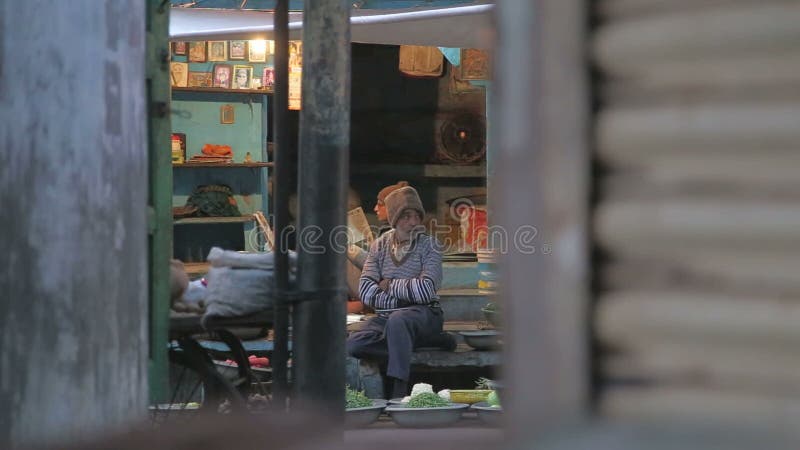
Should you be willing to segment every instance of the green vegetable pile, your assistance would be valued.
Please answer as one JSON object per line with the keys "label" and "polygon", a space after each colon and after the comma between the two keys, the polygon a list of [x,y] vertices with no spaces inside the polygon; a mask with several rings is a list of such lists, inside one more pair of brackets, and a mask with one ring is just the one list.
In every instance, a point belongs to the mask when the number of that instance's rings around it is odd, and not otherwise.
{"label": "green vegetable pile", "polygon": [[348,386],[346,389],[346,409],[368,407],[373,405],[372,401],[365,395],[363,391],[357,391],[352,389]]}
{"label": "green vegetable pile", "polygon": [[491,389],[490,385],[491,387],[492,380],[489,379],[484,377],[479,377],[481,378],[476,379],[475,383],[476,385],[475,389]]}
{"label": "green vegetable pile", "polygon": [[499,396],[498,396],[496,391],[492,391],[488,396],[487,398],[487,402],[489,406],[496,407],[501,407]]}
{"label": "green vegetable pile", "polygon": [[448,406],[451,404],[434,393],[426,393],[428,392],[416,395],[409,400],[406,406],[410,408],[416,408],[439,407]]}

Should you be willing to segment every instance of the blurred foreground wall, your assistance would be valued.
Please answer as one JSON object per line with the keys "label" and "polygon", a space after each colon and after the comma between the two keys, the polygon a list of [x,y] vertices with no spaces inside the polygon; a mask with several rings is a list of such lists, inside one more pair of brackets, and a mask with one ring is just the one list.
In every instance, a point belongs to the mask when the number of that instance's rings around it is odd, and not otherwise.
{"label": "blurred foreground wall", "polygon": [[602,72],[598,90],[600,108],[595,131],[597,157],[604,171],[598,186],[600,199],[594,214],[595,236],[606,258],[598,273],[601,292],[596,326],[605,352],[600,366],[606,382],[600,405],[606,415],[630,418],[764,419],[778,424],[796,424],[800,416],[800,153],[800,3],[793,1],[654,1],[605,0],[595,4],[600,21],[592,40],[592,53]]}
{"label": "blurred foreground wall", "polygon": [[147,231],[145,206],[147,202],[147,148],[144,100],[145,2],[82,0],[55,2],[0,0],[0,199],[3,234],[0,243],[0,405],[0,448],[70,436],[86,437],[91,431],[116,425],[147,413]]}

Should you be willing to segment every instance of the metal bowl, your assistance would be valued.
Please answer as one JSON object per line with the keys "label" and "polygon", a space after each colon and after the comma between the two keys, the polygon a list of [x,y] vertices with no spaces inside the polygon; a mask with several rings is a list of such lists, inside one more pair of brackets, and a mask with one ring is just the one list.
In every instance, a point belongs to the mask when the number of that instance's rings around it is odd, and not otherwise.
{"label": "metal bowl", "polygon": [[470,405],[459,403],[453,403],[449,406],[424,408],[410,408],[399,405],[388,405],[385,410],[396,424],[401,427],[418,428],[428,428],[443,427],[452,425],[459,421],[463,411],[467,409]]}
{"label": "metal bowl", "polygon": [[478,350],[491,350],[500,347],[502,340],[502,335],[499,331],[493,330],[476,330],[472,331],[460,331],[459,334],[463,337],[466,344]]}
{"label": "metal bowl", "polygon": [[477,412],[479,418],[486,423],[493,426],[501,426],[503,421],[503,411],[502,407],[495,407],[491,406],[486,402],[480,402],[472,405],[471,408]]}
{"label": "metal bowl", "polygon": [[350,408],[346,409],[345,420],[345,425],[349,428],[354,428],[363,427],[371,424],[377,420],[383,410],[386,406],[386,400],[382,399],[372,399],[372,406],[357,408]]}

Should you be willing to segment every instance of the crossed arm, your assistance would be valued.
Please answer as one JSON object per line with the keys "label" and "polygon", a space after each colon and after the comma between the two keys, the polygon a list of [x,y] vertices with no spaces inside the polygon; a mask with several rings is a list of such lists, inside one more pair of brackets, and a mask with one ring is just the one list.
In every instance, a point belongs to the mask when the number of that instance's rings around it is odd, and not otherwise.
{"label": "crossed arm", "polygon": [[441,253],[428,245],[422,252],[422,269],[418,277],[386,279],[380,269],[379,259],[385,257],[384,249],[379,249],[376,244],[370,251],[364,266],[359,285],[359,290],[363,303],[376,309],[392,309],[417,304],[426,304],[437,298],[436,293],[441,283],[442,275],[441,264]]}

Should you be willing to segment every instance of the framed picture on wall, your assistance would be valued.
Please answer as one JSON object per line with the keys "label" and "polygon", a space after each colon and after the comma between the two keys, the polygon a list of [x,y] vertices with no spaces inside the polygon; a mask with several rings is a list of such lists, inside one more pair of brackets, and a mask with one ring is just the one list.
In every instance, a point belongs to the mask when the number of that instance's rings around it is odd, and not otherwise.
{"label": "framed picture on wall", "polygon": [[220,111],[220,122],[223,124],[233,124],[235,121],[234,110],[234,106],[230,104],[226,104],[221,106]]}
{"label": "framed picture on wall", "polygon": [[302,41],[289,41],[289,64],[290,72],[299,71],[302,66]]}
{"label": "framed picture on wall", "polygon": [[234,75],[234,79],[232,85],[232,89],[250,89],[253,72],[253,66],[245,65],[235,65],[233,68]]}
{"label": "framed picture on wall", "polygon": [[466,49],[461,49],[461,54],[460,59],[461,63],[456,73],[456,77],[461,80],[486,80],[490,79],[490,73],[489,56],[487,52],[477,49]]}
{"label": "framed picture on wall", "polygon": [[268,89],[273,89],[275,81],[275,76],[274,67],[267,66],[263,68],[262,72],[261,81],[261,87]]}
{"label": "framed picture on wall", "polygon": [[231,75],[232,69],[231,65],[225,64],[214,64],[213,81],[213,87],[216,87],[230,89],[231,87]]}
{"label": "framed picture on wall", "polygon": [[198,41],[196,42],[189,42],[188,53],[188,62],[206,62],[206,41]]}
{"label": "framed picture on wall", "polygon": [[251,40],[248,44],[248,60],[251,62],[266,62],[267,40]]}
{"label": "framed picture on wall", "polygon": [[187,43],[184,41],[176,41],[178,42],[173,42],[171,43],[172,47],[172,54],[174,55],[178,55],[185,56],[187,53]]}
{"label": "framed picture on wall", "polygon": [[208,72],[198,72],[190,71],[188,77],[188,87],[212,87],[212,73]]}
{"label": "framed picture on wall", "polygon": [[227,45],[226,41],[208,41],[208,61],[223,61],[223,62],[227,60]]}
{"label": "framed picture on wall", "polygon": [[229,59],[234,60],[246,60],[248,55],[247,52],[247,40],[230,40],[229,43]]}
{"label": "framed picture on wall", "polygon": [[188,75],[188,64],[184,62],[170,62],[170,72],[171,86],[178,87],[187,87]]}

